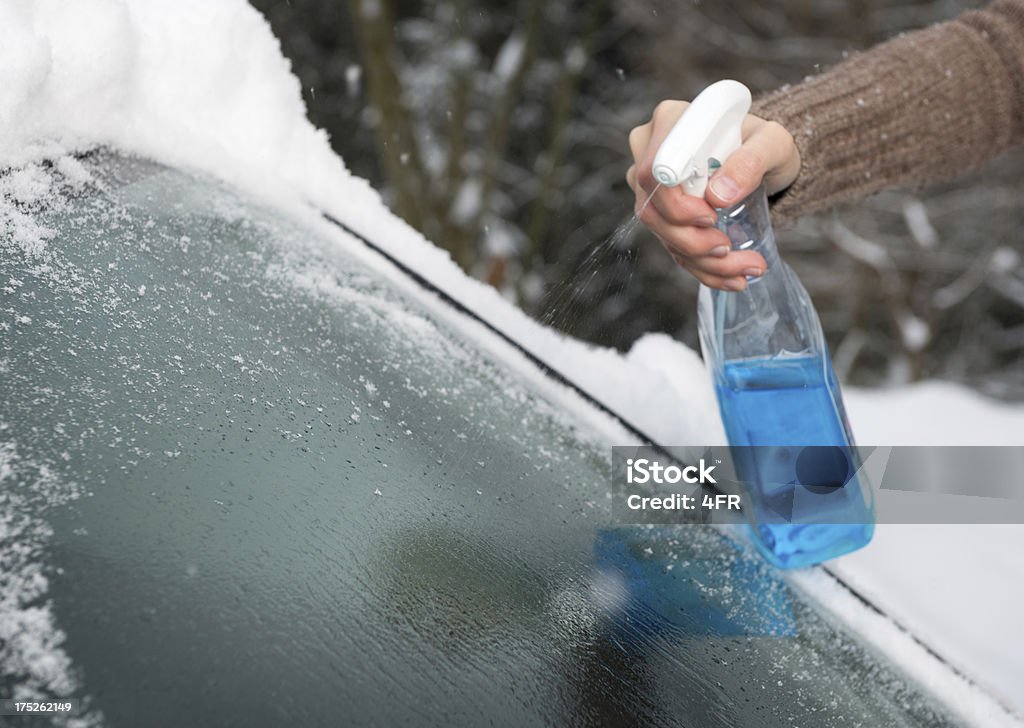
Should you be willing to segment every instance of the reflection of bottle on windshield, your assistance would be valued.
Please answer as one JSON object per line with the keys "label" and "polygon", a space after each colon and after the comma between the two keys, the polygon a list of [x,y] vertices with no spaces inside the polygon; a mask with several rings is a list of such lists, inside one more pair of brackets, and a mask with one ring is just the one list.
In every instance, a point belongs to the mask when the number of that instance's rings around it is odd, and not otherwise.
{"label": "reflection of bottle on windshield", "polygon": [[[699,309],[702,350],[713,377],[724,424],[739,475],[746,486],[748,517],[752,517],[757,547],[773,563],[782,567],[805,566],[838,556],[865,545],[872,538],[874,518],[870,491],[859,477],[853,477],[853,441],[818,317],[804,287],[778,254],[770,221],[766,195],[763,187],[738,205],[718,212],[718,227],[729,237],[734,249],[756,250],[764,257],[768,269],[762,277],[749,280],[744,292],[727,292],[701,287]],[[716,164],[740,146],[740,125],[750,106],[750,91],[733,80],[710,85],[689,107],[664,142],[656,158],[653,172],[661,184],[682,184],[688,193],[701,195]],[[799,476],[797,465],[802,447],[833,446],[846,465],[844,476],[826,488]]]}
{"label": "reflection of bottle on windshield", "polygon": [[642,527],[599,528],[595,536],[593,585],[616,643],[624,644],[656,634],[696,637],[743,637],[792,636],[798,632],[790,591],[756,558],[737,557],[736,545],[717,531],[694,528],[685,539],[680,539],[672,527]]}

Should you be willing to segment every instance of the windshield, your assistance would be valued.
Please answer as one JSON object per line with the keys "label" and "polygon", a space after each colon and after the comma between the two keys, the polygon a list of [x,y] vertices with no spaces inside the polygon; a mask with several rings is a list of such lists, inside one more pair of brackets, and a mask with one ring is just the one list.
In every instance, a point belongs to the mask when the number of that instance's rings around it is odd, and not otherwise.
{"label": "windshield", "polygon": [[945,725],[955,721],[898,673],[820,615],[765,566],[710,528],[613,527],[608,496],[611,441],[551,386],[502,362],[485,335],[409,288],[355,241],[325,223],[295,221],[212,180],[105,153],[89,161],[91,182],[79,164],[34,167],[4,203],[6,237],[0,262],[3,308],[0,351],[0,554],[6,566],[0,605],[4,694],[25,697],[75,696],[92,722],[117,725],[509,724],[762,726]]}

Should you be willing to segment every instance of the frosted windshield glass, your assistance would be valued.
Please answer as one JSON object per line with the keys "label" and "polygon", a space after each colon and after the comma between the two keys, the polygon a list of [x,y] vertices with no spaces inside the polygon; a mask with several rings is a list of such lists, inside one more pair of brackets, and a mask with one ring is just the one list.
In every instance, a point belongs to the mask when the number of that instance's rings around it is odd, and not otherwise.
{"label": "frosted windshield glass", "polygon": [[0,554],[8,568],[0,610],[3,695],[78,697],[94,722],[115,726],[395,724],[768,725],[946,725],[954,721],[899,674],[822,617],[765,567],[711,530],[612,528],[607,484],[611,445],[530,379],[466,336],[476,325],[455,326],[341,233],[297,222],[207,179],[110,155],[91,159],[95,183],[52,183],[48,198],[6,208],[36,246],[6,243],[0,261],[5,326],[0,331],[0,478],[3,486]]}

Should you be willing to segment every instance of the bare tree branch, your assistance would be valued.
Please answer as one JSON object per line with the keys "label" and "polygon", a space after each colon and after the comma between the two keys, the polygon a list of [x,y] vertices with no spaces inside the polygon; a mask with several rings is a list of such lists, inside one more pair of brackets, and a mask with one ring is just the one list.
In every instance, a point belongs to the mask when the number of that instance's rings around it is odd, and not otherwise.
{"label": "bare tree branch", "polygon": [[382,161],[388,184],[395,194],[394,210],[413,226],[430,235],[431,231],[428,224],[432,217],[428,212],[427,195],[429,188],[414,133],[410,114],[405,104],[403,91],[395,67],[395,52],[393,46],[393,12],[390,0],[349,0],[351,18],[359,40],[369,92],[377,113],[376,137],[379,157]]}

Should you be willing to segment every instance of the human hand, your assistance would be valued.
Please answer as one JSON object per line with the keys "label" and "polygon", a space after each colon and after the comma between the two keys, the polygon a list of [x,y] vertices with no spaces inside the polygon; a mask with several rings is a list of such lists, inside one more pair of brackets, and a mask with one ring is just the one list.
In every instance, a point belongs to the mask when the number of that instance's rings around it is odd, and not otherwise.
{"label": "human hand", "polygon": [[[763,257],[756,252],[732,250],[727,236],[715,228],[716,215],[714,209],[729,207],[744,199],[764,181],[769,195],[781,191],[793,183],[800,168],[800,157],[792,136],[782,125],[748,114],[742,128],[743,143],[710,179],[704,199],[685,194],[680,186],[659,188],[639,218],[658,237],[674,260],[707,286],[736,291],[746,288],[746,276],[761,276],[767,268]],[[658,104],[649,123],[633,128],[628,138],[634,162],[627,171],[626,179],[636,195],[635,211],[639,212],[657,185],[652,173],[653,161],[662,142],[689,104],[683,101],[667,100]]]}

